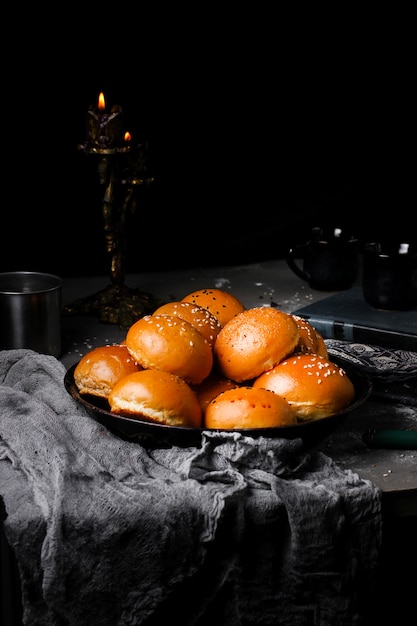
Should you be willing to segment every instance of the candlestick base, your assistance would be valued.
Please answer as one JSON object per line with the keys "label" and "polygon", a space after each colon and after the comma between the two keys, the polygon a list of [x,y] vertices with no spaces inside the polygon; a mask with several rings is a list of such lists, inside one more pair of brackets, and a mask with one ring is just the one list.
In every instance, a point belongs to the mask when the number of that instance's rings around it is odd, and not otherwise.
{"label": "candlestick base", "polygon": [[71,304],[64,307],[64,314],[70,316],[75,315],[98,316],[101,322],[105,323],[116,324],[123,330],[128,330],[133,323],[145,315],[151,314],[160,306],[165,302],[151,295],[136,288],[130,288],[125,285],[111,285],[92,295],[75,301]]}

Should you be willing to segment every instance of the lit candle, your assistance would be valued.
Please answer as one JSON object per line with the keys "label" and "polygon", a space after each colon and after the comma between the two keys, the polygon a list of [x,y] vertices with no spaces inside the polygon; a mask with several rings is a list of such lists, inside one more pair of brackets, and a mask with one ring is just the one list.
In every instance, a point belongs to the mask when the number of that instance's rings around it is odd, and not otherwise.
{"label": "lit candle", "polygon": [[119,146],[123,146],[124,139],[123,126],[123,118],[121,106],[117,105],[113,106],[110,113],[106,113],[106,106],[104,94],[100,92],[98,99],[97,107],[90,107],[87,118],[87,132],[89,145],[104,149],[115,148]]}

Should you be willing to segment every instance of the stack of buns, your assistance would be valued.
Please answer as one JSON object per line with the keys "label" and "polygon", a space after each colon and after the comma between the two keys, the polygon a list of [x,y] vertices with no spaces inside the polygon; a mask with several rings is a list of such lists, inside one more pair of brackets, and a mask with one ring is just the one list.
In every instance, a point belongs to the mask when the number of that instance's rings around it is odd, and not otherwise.
{"label": "stack of buns", "polygon": [[[186,295],[182,300],[168,303],[136,321],[128,330],[123,345],[98,348],[83,356],[74,371],[74,380],[81,394],[101,395],[108,403],[110,411],[117,414],[171,426],[214,429],[250,429],[290,426],[303,422],[321,419],[346,409],[355,399],[355,391],[352,381],[343,369],[329,360],[325,342],[313,326],[302,318],[267,306],[247,308],[231,293],[218,289],[201,289]],[[115,372],[113,351],[119,354],[119,369]]]}

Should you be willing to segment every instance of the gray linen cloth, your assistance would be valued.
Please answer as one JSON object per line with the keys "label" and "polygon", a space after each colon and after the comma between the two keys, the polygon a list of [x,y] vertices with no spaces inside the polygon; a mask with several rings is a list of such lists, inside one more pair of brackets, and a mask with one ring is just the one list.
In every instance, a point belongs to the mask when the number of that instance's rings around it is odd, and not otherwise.
{"label": "gray linen cloth", "polygon": [[381,494],[375,485],[341,468],[321,452],[304,448],[300,439],[263,438],[255,439],[236,433],[204,432],[201,447],[150,449],[121,439],[91,418],[67,392],[63,383],[65,368],[57,359],[27,350],[0,351],[0,488],[7,514],[4,524],[5,535],[15,554],[21,578],[24,625],[116,625],[161,624],[168,620],[185,625],[232,625],[351,626],[360,623],[360,614],[373,592],[381,541]]}

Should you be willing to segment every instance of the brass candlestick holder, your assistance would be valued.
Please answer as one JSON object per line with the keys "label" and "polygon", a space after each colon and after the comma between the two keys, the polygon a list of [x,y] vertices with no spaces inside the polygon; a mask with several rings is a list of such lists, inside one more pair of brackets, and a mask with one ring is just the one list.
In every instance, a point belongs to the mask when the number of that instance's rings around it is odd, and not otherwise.
{"label": "brass candlestick holder", "polygon": [[163,302],[153,296],[136,288],[130,288],[125,285],[125,266],[127,241],[126,226],[128,217],[137,210],[137,190],[141,185],[153,183],[154,178],[147,175],[146,158],[146,145],[140,144],[132,148],[130,132],[123,133],[121,108],[116,105],[109,114],[105,113],[104,95],[100,93],[98,109],[90,108],[87,119],[87,140],[77,148],[97,159],[99,183],[103,189],[102,210],[104,233],[107,253],[110,257],[110,285],[97,293],[82,299],[77,300],[63,309],[66,315],[97,315],[102,322],[117,324],[126,331],[135,321],[144,315],[152,313]]}

